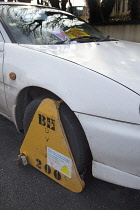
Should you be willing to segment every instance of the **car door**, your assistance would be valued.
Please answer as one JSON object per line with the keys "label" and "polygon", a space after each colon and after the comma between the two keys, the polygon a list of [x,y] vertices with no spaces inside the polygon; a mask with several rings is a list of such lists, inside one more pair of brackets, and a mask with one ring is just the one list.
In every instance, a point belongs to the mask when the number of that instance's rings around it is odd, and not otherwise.
{"label": "car door", "polygon": [[4,57],[4,40],[2,35],[0,31],[0,113],[5,115],[8,116],[9,116],[9,113],[6,101],[5,91],[4,89],[5,85],[4,87],[3,77],[3,73]]}

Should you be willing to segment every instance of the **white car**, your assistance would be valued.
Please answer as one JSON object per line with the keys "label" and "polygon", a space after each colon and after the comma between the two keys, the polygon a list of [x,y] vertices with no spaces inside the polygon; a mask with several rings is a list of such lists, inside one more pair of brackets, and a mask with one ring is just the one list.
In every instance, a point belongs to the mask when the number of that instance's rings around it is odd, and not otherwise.
{"label": "white car", "polygon": [[52,98],[56,100],[60,99],[64,101],[60,107],[60,115],[79,173],[82,174],[92,158],[92,172],[93,176],[109,182],[136,189],[140,189],[140,44],[112,39],[108,36],[107,38],[100,32],[83,21],[78,19],[72,14],[53,8],[15,3],[0,3],[0,13],[1,17],[0,22],[0,113],[15,123],[18,130],[26,132],[30,124],[32,118],[38,106],[44,98]]}

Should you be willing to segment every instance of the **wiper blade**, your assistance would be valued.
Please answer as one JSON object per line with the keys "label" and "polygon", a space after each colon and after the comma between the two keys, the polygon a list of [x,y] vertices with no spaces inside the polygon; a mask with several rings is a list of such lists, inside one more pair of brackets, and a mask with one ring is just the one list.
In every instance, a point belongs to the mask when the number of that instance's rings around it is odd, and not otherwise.
{"label": "wiper blade", "polygon": [[70,43],[70,39],[66,39],[66,40],[59,41],[54,44],[63,44],[64,43],[69,44]]}
{"label": "wiper blade", "polygon": [[77,41],[80,40],[78,41],[82,40],[87,41],[91,41],[91,40],[96,42],[96,41],[100,40],[100,38],[92,36],[82,36],[74,38],[69,38],[69,39],[57,42],[56,44],[59,44],[68,43],[68,44],[72,41]]}
{"label": "wiper blade", "polygon": [[70,41],[80,40],[83,39],[87,40],[88,39],[93,39],[91,40],[96,41],[100,39],[98,37],[90,36],[80,36],[82,37],[71,38]]}

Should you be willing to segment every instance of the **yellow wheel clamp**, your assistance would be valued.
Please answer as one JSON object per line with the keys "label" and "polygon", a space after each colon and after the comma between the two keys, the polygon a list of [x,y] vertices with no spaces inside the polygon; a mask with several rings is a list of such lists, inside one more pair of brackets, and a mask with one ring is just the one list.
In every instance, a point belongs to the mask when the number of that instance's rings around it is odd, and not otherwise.
{"label": "yellow wheel clamp", "polygon": [[50,99],[44,99],[41,103],[36,111],[27,133],[25,137],[22,145],[20,149],[20,154],[18,157],[18,159],[23,165],[30,164],[37,169],[61,185],[70,190],[74,192],[78,193],[82,191],[85,185],[84,181],[80,177],[75,164],[71,150],[68,143],[60,118],[59,112],[59,108],[60,102]]}

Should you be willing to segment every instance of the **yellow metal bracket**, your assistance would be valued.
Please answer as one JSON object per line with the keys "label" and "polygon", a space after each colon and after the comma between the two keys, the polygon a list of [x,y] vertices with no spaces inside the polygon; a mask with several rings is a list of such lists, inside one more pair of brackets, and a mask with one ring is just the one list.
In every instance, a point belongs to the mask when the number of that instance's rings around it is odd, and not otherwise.
{"label": "yellow metal bracket", "polygon": [[31,123],[20,150],[21,157],[26,157],[28,163],[48,176],[52,179],[59,183],[59,184],[72,191],[78,193],[82,191],[85,185],[84,181],[80,177],[75,164],[72,153],[67,140],[60,118],[59,113],[59,108],[60,102],[50,99],[44,99],[39,106],[35,114]]}

